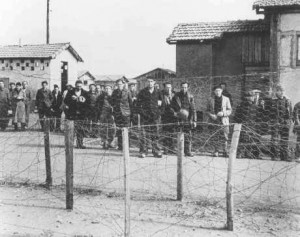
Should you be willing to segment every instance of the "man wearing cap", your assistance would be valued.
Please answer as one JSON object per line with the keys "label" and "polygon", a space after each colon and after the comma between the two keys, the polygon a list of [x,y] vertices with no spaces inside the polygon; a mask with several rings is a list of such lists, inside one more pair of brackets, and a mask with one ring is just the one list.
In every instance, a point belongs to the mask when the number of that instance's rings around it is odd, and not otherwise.
{"label": "man wearing cap", "polygon": [[255,159],[259,159],[260,151],[258,146],[260,139],[259,131],[260,125],[257,121],[259,120],[260,114],[259,104],[255,103],[255,99],[256,95],[254,90],[253,90],[246,93],[240,105],[237,107],[234,118],[234,122],[243,124],[246,128],[241,131],[240,140],[240,145],[238,148],[237,156],[240,158],[245,157]]}
{"label": "man wearing cap", "polygon": [[0,80],[0,129],[4,131],[7,127],[9,121],[8,116],[8,111],[10,103],[10,94],[8,89],[4,87],[4,82]]}
{"label": "man wearing cap", "polygon": [[[189,89],[189,84],[186,82],[182,82],[181,85],[181,91],[175,94],[175,95],[172,100],[171,107],[172,112],[173,110],[173,116],[177,117],[177,119],[180,125],[180,129],[184,132],[184,150],[185,156],[187,156],[192,157],[193,155],[191,151],[192,149],[192,144],[191,139],[192,133],[192,129],[196,128],[197,116],[195,107],[195,103],[193,95],[188,91]],[[184,114],[185,111],[186,115],[187,116],[181,116],[182,112]]]}
{"label": "man wearing cap", "polygon": [[54,90],[52,91],[53,99],[51,109],[52,114],[51,125],[51,130],[60,131],[61,119],[62,109],[61,111],[62,100],[63,100],[61,92],[59,89],[58,85],[55,84],[54,86]]}
{"label": "man wearing cap", "polygon": [[75,129],[77,141],[77,148],[81,149],[85,149],[86,148],[83,144],[84,134],[86,126],[86,121],[87,112],[89,104],[89,98],[88,93],[84,90],[82,88],[82,81],[78,80],[77,80],[75,84],[75,89],[68,92],[65,101],[66,106],[69,108],[69,119],[75,121]]}
{"label": "man wearing cap", "polygon": [[47,81],[43,81],[42,84],[42,88],[37,91],[36,100],[36,104],[38,111],[40,122],[42,129],[44,129],[44,119],[47,118],[51,118],[51,107],[53,98],[52,93],[50,89],[48,89],[48,83]]}
{"label": "man wearing cap", "polygon": [[28,87],[28,83],[27,81],[23,81],[22,83],[23,91],[24,91],[26,96],[24,101],[25,105],[25,115],[26,125],[28,128],[29,121],[29,117],[31,110],[31,106],[33,97],[33,93],[31,89]]}
{"label": "man wearing cap", "polygon": [[116,133],[114,116],[113,116],[112,95],[112,85],[108,84],[107,84],[103,93],[98,97],[97,102],[97,108],[99,109],[100,113],[100,124],[101,128],[100,135],[102,139],[103,143],[103,147],[104,149],[115,148],[112,143],[113,143],[115,136]]}
{"label": "man wearing cap", "polygon": [[88,115],[89,125],[91,126],[91,130],[90,133],[91,137],[96,138],[97,136],[97,128],[96,124],[98,119],[99,113],[97,106],[97,99],[99,96],[99,95],[96,90],[96,85],[94,84],[90,84],[89,87],[89,92],[88,92],[90,104],[89,103],[89,108]]}
{"label": "man wearing cap", "polygon": [[121,150],[123,149],[122,142],[122,132],[121,128],[130,126],[130,119],[132,103],[131,93],[126,89],[125,88],[125,81],[122,79],[120,79],[116,81],[117,87],[118,88],[114,90],[112,94],[112,101],[113,113],[116,125],[118,127],[116,133],[118,141],[118,149]]}
{"label": "man wearing cap", "polygon": [[148,152],[147,140],[152,142],[152,152],[154,157],[161,158],[162,154],[160,149],[158,140],[159,138],[159,125],[160,111],[160,107],[162,103],[161,93],[155,89],[155,80],[152,78],[147,78],[147,87],[140,91],[137,97],[137,105],[138,111],[140,115],[141,125],[141,129],[140,152],[140,158],[145,158]]}
{"label": "man wearing cap", "polygon": [[219,153],[220,149],[218,143],[222,142],[224,155],[226,158],[228,155],[228,147],[229,125],[229,116],[231,115],[232,111],[232,110],[229,98],[223,95],[222,94],[223,90],[221,86],[215,86],[213,92],[214,90],[214,97],[210,98],[207,108],[207,112],[210,124],[211,123],[216,125],[212,126],[213,132],[217,134],[213,135],[212,141],[214,144],[215,150],[214,155],[215,157],[219,156]]}
{"label": "man wearing cap", "polygon": [[271,152],[271,157],[273,161],[279,159],[285,161],[289,160],[289,149],[288,145],[289,137],[289,130],[291,125],[292,119],[292,105],[290,100],[283,94],[284,92],[283,88],[279,84],[275,89],[275,93],[276,97],[272,101],[271,116],[270,114],[272,128],[271,126],[271,145],[272,143]]}

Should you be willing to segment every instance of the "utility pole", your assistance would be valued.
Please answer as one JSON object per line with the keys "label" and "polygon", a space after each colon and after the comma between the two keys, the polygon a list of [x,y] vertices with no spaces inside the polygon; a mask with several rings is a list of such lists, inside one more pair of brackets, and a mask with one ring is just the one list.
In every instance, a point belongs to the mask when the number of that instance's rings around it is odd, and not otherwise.
{"label": "utility pole", "polygon": [[50,0],[47,0],[47,12],[46,27],[46,42],[48,45],[50,40],[50,36],[49,21],[49,17],[50,7],[49,9]]}

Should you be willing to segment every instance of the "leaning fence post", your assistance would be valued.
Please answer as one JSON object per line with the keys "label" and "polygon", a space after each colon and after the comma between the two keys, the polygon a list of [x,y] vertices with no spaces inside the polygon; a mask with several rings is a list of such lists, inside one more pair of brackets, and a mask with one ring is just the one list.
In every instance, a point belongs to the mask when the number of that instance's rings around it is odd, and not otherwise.
{"label": "leaning fence post", "polygon": [[177,200],[182,201],[183,197],[183,166],[184,148],[184,134],[181,130],[177,135]]}
{"label": "leaning fence post", "polygon": [[51,163],[50,146],[50,121],[48,118],[44,120],[44,141],[45,157],[46,175],[46,187],[49,188],[52,186],[52,180],[51,167]]}
{"label": "leaning fence post", "polygon": [[122,131],[123,148],[124,166],[124,181],[125,201],[125,237],[129,237],[130,235],[130,180],[129,175],[130,171],[129,150],[129,143],[128,128],[123,128]]}
{"label": "leaning fence post", "polygon": [[64,128],[65,138],[65,145],[66,165],[66,209],[73,209],[73,152],[74,132],[74,121],[65,120]]}
{"label": "leaning fence post", "polygon": [[226,197],[227,217],[227,229],[231,231],[233,231],[233,224],[234,208],[232,190],[233,186],[232,179],[232,174],[234,161],[236,158],[237,148],[238,146],[241,129],[241,124],[235,124],[230,149],[228,165],[227,178],[226,193]]}

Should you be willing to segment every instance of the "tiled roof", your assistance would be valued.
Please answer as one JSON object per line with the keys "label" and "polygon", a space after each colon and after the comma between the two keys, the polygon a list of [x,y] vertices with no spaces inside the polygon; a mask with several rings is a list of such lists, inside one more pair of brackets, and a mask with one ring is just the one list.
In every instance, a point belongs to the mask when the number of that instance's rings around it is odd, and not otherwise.
{"label": "tiled roof", "polygon": [[300,6],[300,0],[256,0],[253,5],[254,10],[255,9],[258,8],[273,7],[277,7],[294,6]]}
{"label": "tiled roof", "polygon": [[82,58],[79,55],[73,48],[70,44],[71,43],[57,43],[55,44],[42,44],[20,45],[12,45],[0,46],[0,58],[54,58],[60,53],[64,50],[69,50],[72,55],[77,59],[77,61],[83,62]]}
{"label": "tiled roof", "polygon": [[269,30],[269,24],[262,20],[238,20],[240,21],[217,22],[205,22],[197,23],[179,24],[173,31],[171,35],[167,39],[168,44],[173,44],[179,41],[190,41],[201,40],[199,41],[218,39],[222,37],[223,33],[250,32],[265,32]]}

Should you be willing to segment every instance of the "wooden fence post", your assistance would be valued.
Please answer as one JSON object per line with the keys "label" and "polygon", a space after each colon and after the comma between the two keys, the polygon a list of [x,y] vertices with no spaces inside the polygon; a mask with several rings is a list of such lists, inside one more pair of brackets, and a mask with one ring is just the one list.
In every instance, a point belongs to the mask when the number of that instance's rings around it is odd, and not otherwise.
{"label": "wooden fence post", "polygon": [[123,148],[124,166],[124,181],[125,201],[125,237],[129,237],[130,235],[130,179],[129,175],[130,171],[130,162],[129,157],[130,159],[129,152],[129,143],[128,128],[123,128],[122,131]]}
{"label": "wooden fence post", "polygon": [[73,153],[74,133],[74,121],[66,120],[65,121],[64,127],[65,139],[65,145],[66,165],[66,209],[73,209]]}
{"label": "wooden fence post", "polygon": [[46,175],[46,187],[49,189],[52,185],[52,180],[51,167],[51,163],[50,146],[50,121],[47,117],[44,121],[44,141],[45,157]]}
{"label": "wooden fence post", "polygon": [[184,149],[184,134],[182,131],[177,134],[177,199],[178,201],[182,201],[183,197],[183,167]]}
{"label": "wooden fence post", "polygon": [[233,226],[234,208],[232,190],[233,189],[232,176],[234,160],[236,159],[237,148],[238,146],[241,129],[241,124],[235,124],[230,149],[228,165],[227,178],[226,193],[226,197],[227,217],[227,229],[231,231],[233,231]]}

